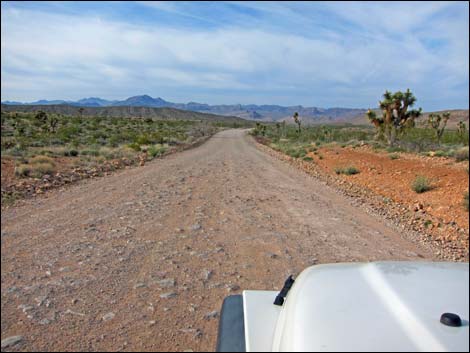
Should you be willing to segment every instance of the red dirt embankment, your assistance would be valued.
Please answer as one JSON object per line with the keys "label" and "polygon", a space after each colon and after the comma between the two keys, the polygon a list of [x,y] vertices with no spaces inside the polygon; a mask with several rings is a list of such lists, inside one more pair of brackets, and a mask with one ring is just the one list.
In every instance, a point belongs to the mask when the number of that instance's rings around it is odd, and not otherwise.
{"label": "red dirt embankment", "polygon": [[[468,171],[468,161],[457,163],[451,159],[439,157],[427,157],[419,156],[408,153],[393,153],[400,158],[392,160],[387,153],[373,151],[370,147],[365,146],[358,148],[325,147],[318,150],[323,159],[316,158],[314,154],[309,155],[315,159],[317,164],[330,173],[335,173],[335,168],[353,166],[360,170],[359,174],[342,177],[346,179],[366,187],[383,196],[390,198],[396,202],[408,204],[411,210],[423,209],[429,214],[440,219],[442,223],[449,223],[456,222],[458,226],[469,231],[469,214],[463,206],[463,194],[469,189]],[[417,176],[425,176],[431,183],[432,190],[419,194],[412,190],[411,185]]]}

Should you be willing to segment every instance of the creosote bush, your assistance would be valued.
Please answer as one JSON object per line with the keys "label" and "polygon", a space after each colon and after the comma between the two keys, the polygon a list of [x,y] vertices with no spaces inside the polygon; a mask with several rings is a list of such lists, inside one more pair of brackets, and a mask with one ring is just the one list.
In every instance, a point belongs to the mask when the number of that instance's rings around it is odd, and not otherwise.
{"label": "creosote bush", "polygon": [[422,193],[431,190],[431,186],[430,182],[426,177],[422,176],[417,176],[415,180],[413,182],[411,188],[417,193]]}
{"label": "creosote bush", "polygon": [[348,166],[350,167],[342,168],[337,168],[335,169],[335,173],[338,175],[342,174],[347,175],[354,175],[360,173],[359,169],[353,166]]}

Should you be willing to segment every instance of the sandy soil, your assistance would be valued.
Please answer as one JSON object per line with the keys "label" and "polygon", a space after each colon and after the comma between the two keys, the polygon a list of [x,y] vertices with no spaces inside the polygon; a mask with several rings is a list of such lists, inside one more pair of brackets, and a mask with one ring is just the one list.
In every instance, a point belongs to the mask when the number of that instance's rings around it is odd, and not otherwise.
{"label": "sandy soil", "polygon": [[224,297],[248,289],[279,290],[288,274],[296,274],[307,266],[318,263],[382,260],[434,260],[434,255],[385,225],[382,221],[351,205],[348,199],[306,174],[256,148],[251,138],[243,130],[229,130],[217,134],[200,147],[158,159],[143,166],[121,171],[103,178],[83,180],[66,188],[53,190],[42,196],[26,200],[24,204],[3,211],[1,225],[1,338],[23,336],[7,351],[99,351],[103,350],[150,351],[214,350],[220,308]]}

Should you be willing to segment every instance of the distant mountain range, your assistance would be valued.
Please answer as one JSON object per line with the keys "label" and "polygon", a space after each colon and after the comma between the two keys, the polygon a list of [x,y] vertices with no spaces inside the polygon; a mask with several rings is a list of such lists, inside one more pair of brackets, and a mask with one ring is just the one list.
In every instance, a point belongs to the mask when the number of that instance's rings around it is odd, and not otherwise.
{"label": "distant mountain range", "polygon": [[47,113],[61,114],[68,116],[81,116],[131,118],[135,117],[144,118],[149,118],[161,120],[189,120],[234,123],[243,126],[253,126],[254,122],[250,121],[234,116],[217,115],[213,114],[190,111],[165,107],[158,108],[154,107],[132,106],[127,106],[83,107],[67,104],[54,104],[42,105],[22,104],[18,105],[1,103],[1,108],[2,112],[36,112],[41,110]]}
{"label": "distant mountain range", "polygon": [[40,100],[35,102],[27,103],[6,101],[1,103],[7,105],[67,105],[81,107],[105,107],[128,106],[133,107],[172,108],[190,111],[228,116],[236,116],[245,119],[260,121],[281,121],[291,119],[294,112],[298,112],[304,123],[312,123],[345,122],[365,114],[366,109],[334,108],[325,108],[294,106],[264,105],[256,105],[252,104],[246,105],[237,104],[231,105],[211,105],[194,102],[184,103],[175,103],[167,101],[159,97],[155,98],[148,95],[132,96],[122,101],[116,100],[112,101],[94,97],[86,98],[75,101],[53,100]]}

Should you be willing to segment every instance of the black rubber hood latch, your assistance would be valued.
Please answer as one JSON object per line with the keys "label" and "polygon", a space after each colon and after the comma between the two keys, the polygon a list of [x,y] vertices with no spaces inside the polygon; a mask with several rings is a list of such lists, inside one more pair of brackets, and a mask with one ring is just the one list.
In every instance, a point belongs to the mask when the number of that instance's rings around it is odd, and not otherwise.
{"label": "black rubber hood latch", "polygon": [[286,280],[283,287],[279,293],[276,297],[275,302],[274,300],[274,305],[281,306],[282,306],[289,292],[295,281],[292,276],[291,274]]}

